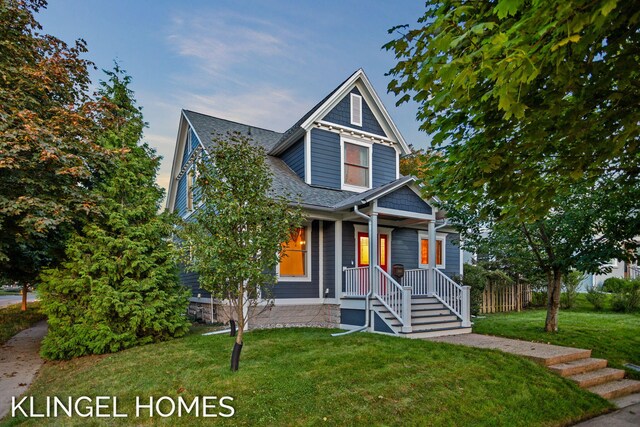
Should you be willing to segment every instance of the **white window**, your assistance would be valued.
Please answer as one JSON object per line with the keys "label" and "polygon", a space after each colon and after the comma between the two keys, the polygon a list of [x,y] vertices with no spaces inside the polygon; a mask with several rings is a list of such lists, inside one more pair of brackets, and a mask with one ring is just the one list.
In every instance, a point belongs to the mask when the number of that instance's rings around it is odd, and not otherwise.
{"label": "white window", "polygon": [[371,146],[368,144],[350,140],[341,140],[342,146],[342,189],[360,192],[371,188],[371,159],[372,154]]}
{"label": "white window", "polygon": [[353,125],[362,126],[362,96],[352,93],[350,95],[350,123]]}
{"label": "white window", "polygon": [[310,273],[311,256],[310,247],[310,227],[300,227],[293,233],[288,241],[282,244],[282,257],[277,269],[278,277],[279,281],[310,281],[311,276]]}
{"label": "white window", "polygon": [[[419,232],[419,252],[418,256],[420,268],[429,268],[429,237],[427,232]],[[446,234],[437,233],[436,238],[436,268],[444,269],[446,264],[445,259]]]}
{"label": "white window", "polygon": [[194,201],[194,192],[197,176],[197,168],[195,164],[190,168],[186,176],[187,182],[187,189],[186,193],[187,201],[186,199],[187,211],[189,212],[193,211]]}

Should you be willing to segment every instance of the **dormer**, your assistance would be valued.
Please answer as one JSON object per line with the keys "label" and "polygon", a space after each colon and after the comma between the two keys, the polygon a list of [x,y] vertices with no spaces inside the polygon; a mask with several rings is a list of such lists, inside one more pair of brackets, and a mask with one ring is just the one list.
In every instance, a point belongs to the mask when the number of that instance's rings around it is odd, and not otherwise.
{"label": "dormer", "polygon": [[347,191],[362,192],[379,186],[399,178],[399,156],[410,152],[407,145],[362,69],[360,69],[334,90],[285,133],[270,153],[281,158],[302,179],[309,185]]}

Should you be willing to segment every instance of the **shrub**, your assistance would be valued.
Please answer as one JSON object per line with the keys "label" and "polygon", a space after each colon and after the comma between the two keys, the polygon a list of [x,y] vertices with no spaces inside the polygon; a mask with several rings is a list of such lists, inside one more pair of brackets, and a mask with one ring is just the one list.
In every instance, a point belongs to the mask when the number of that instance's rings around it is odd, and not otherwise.
{"label": "shrub", "polygon": [[640,305],[640,282],[639,278],[634,280],[623,280],[624,284],[620,291],[615,293],[612,303],[613,310],[619,312],[630,312],[636,310]]}
{"label": "shrub", "polygon": [[621,278],[612,277],[605,280],[602,287],[602,290],[607,292],[614,293],[618,293],[622,291],[626,287],[628,280]]}
{"label": "shrub", "polygon": [[585,276],[584,274],[578,271],[572,271],[565,275],[563,279],[561,301],[561,307],[567,309],[571,309],[575,304],[576,299],[577,295],[577,290],[580,285],[580,283],[584,280]]}
{"label": "shrub", "polygon": [[463,285],[471,287],[470,293],[471,303],[471,314],[475,315],[479,314],[482,301],[482,294],[488,282],[488,272],[482,267],[474,265],[466,264],[464,266],[464,273],[462,281]]}
{"label": "shrub", "polygon": [[588,288],[586,296],[587,301],[594,306],[594,309],[598,311],[604,308],[605,297],[605,293],[600,290],[596,286]]}

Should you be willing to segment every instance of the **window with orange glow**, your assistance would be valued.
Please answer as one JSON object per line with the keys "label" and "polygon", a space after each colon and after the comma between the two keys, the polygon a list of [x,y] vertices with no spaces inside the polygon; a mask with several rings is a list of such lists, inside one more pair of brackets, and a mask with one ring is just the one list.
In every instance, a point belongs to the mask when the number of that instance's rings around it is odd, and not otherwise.
{"label": "window with orange glow", "polygon": [[290,240],[282,245],[282,249],[283,255],[280,262],[280,276],[306,276],[307,272],[307,240],[306,235],[307,231],[306,227],[303,227],[296,230],[296,231]]}
{"label": "window with orange glow", "polygon": [[[420,256],[420,263],[428,266],[429,260],[429,239],[421,239]],[[436,240],[436,265],[443,265],[443,240]]]}

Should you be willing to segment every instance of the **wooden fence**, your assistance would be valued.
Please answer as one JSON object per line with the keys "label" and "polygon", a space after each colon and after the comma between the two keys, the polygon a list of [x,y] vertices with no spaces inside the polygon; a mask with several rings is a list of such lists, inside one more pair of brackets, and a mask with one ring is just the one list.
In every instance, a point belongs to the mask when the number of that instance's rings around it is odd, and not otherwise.
{"label": "wooden fence", "polygon": [[489,283],[485,288],[483,292],[482,301],[480,308],[480,314],[515,311],[519,311],[528,306],[532,299],[532,291],[530,285],[525,283],[518,283],[511,285],[498,284],[494,283]]}

